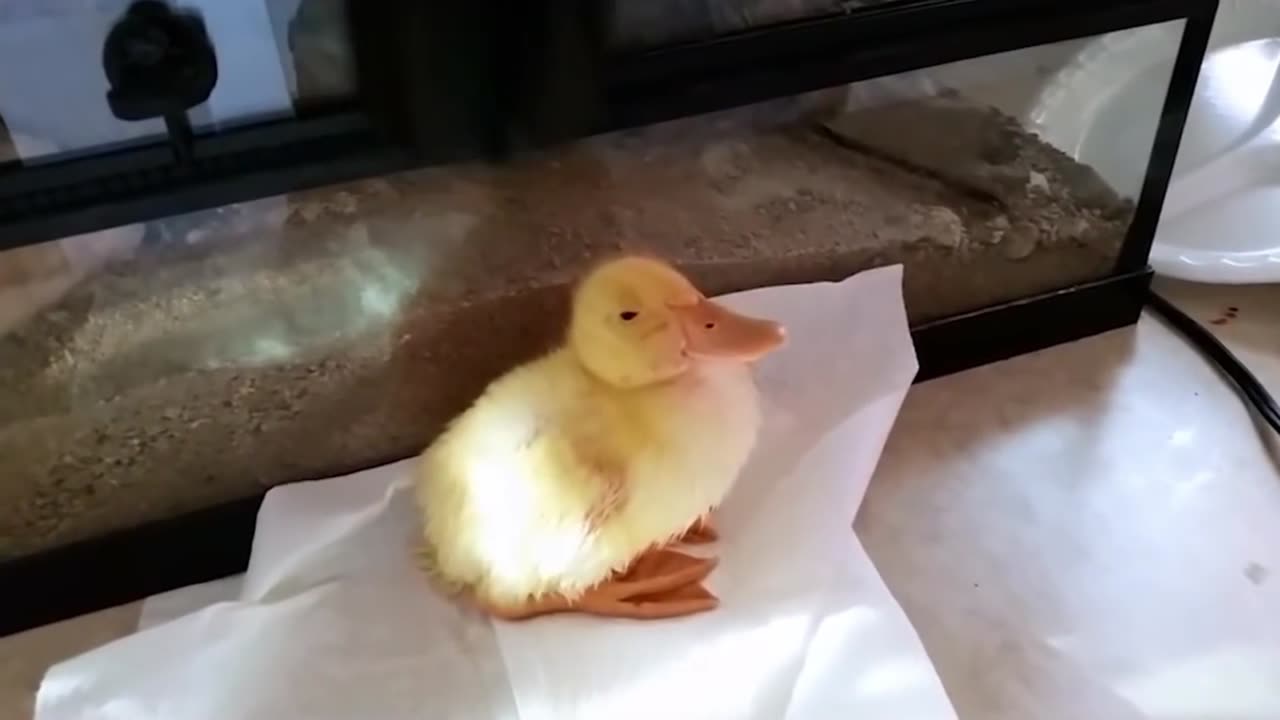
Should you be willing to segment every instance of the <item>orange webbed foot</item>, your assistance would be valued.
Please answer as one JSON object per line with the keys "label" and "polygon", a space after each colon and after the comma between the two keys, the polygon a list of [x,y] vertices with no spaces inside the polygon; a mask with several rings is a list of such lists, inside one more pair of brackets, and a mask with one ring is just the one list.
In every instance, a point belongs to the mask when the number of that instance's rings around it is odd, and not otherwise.
{"label": "orange webbed foot", "polygon": [[488,606],[488,611],[497,617],[509,620],[522,620],[553,613],[577,612],[605,617],[636,619],[659,619],[679,617],[712,610],[718,606],[719,600],[700,584],[718,564],[715,558],[696,558],[672,551],[659,549],[645,553],[624,572],[587,591],[580,597],[572,599],[557,595],[541,597],[519,606]]}
{"label": "orange webbed foot", "polygon": [[719,534],[712,521],[709,513],[702,516],[692,524],[680,538],[680,542],[688,544],[706,544],[714,542],[719,539]]}

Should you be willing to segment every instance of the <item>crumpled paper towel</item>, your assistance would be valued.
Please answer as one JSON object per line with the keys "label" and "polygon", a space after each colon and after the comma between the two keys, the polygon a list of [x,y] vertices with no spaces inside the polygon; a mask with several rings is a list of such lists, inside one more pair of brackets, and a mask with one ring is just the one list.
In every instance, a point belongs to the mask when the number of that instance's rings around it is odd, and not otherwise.
{"label": "crumpled paper towel", "polygon": [[[408,718],[511,720],[669,718],[705,720],[858,718],[862,720],[953,720],[956,716],[917,637],[851,530],[852,521],[917,366],[903,307],[900,266],[864,272],[843,282],[768,288],[726,296],[728,306],[787,324],[790,342],[757,368],[767,418],[756,452],[717,518],[722,539],[710,548],[722,561],[707,583],[723,602],[714,612],[670,621],[638,622],[565,615],[518,623],[494,623],[434,593],[409,557],[417,520],[412,501],[412,460],[334,479],[279,487],[268,494],[260,513],[250,566],[241,581],[194,589],[190,593],[239,592],[237,596],[149,628],[51,668],[38,694],[37,720],[170,720]],[[157,601],[168,607],[182,607],[182,592]]]}

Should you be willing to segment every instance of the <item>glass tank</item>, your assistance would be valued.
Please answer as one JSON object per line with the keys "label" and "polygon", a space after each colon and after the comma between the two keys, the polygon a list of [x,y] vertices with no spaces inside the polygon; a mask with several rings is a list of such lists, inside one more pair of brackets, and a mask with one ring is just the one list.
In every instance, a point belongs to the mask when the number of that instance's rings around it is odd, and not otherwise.
{"label": "glass tank", "polygon": [[[1075,285],[1111,274],[1134,213],[1181,30],[1177,22],[973,59],[690,118],[587,138],[498,162],[445,165],[249,202],[0,252],[0,560],[249,495],[280,482],[333,475],[414,454],[494,376],[556,343],[564,323],[567,285],[592,262],[626,250],[652,252],[677,261],[712,294],[764,285],[836,279],[876,265],[904,263],[908,314],[919,323]],[[65,58],[82,50],[68,36],[101,34],[123,2],[0,0],[0,113],[8,130],[9,156],[23,160],[147,140],[163,130],[163,121],[121,122],[103,107],[104,80]],[[220,70],[230,81],[190,114],[194,130],[293,112],[308,98],[340,97],[351,88],[340,40],[321,3],[201,2],[214,42],[238,48]],[[1133,89],[1148,111],[1125,127],[1083,127],[1070,80],[1074,66],[1100,43],[1153,42],[1167,59],[1155,82]],[[778,12],[718,15],[704,3],[669,0],[700,19],[684,28],[686,36],[823,12],[847,4],[813,0],[767,4]],[[622,43],[644,44],[679,35],[640,18]],[[636,4],[634,13],[661,18],[655,4]],[[42,57],[39,75],[11,70]]]}

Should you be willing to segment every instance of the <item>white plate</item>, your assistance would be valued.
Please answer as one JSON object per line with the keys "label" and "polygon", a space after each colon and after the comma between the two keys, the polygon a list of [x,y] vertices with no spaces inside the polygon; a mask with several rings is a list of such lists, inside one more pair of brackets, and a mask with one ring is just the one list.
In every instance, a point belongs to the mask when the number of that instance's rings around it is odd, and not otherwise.
{"label": "white plate", "polygon": [[[1157,272],[1182,279],[1219,283],[1280,282],[1280,3],[1255,0],[1223,0],[1182,143],[1151,258]],[[1046,139],[1096,170],[1121,193],[1137,197],[1181,31],[1177,23],[1099,38],[1047,84],[1031,114],[1030,121]]]}

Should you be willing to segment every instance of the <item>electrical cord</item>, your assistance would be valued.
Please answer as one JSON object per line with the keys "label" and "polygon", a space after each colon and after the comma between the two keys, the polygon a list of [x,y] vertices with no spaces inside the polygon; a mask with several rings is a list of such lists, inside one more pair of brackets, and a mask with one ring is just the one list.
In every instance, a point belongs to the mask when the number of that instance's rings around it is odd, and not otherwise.
{"label": "electrical cord", "polygon": [[1146,302],[1162,318],[1182,334],[1217,366],[1237,387],[1246,400],[1275,432],[1280,433],[1280,407],[1266,389],[1248,369],[1209,331],[1156,292],[1150,291]]}

